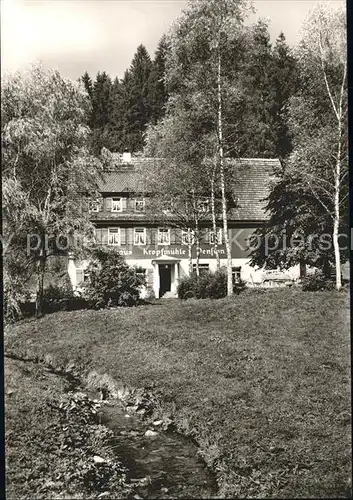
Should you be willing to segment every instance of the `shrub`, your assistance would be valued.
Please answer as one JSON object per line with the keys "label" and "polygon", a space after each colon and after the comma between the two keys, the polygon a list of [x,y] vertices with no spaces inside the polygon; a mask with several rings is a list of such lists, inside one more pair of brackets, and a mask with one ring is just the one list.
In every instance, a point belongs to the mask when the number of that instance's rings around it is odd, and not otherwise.
{"label": "shrub", "polygon": [[59,285],[50,284],[44,291],[43,298],[43,312],[55,312],[61,310],[68,310],[68,302],[74,298],[72,287],[67,284],[61,286]]}
{"label": "shrub", "polygon": [[303,291],[314,291],[335,290],[335,283],[332,279],[328,277],[321,271],[316,271],[315,273],[310,275],[306,277],[302,280],[302,287]]}
{"label": "shrub", "polygon": [[139,304],[139,290],[141,286],[145,284],[145,278],[134,268],[128,266],[123,258],[115,251],[111,249],[96,248],[92,253],[91,259],[91,263],[87,271],[88,280],[84,287],[84,296],[90,306],[96,309],[113,306],[133,306]]}
{"label": "shrub", "polygon": [[193,273],[189,276],[187,276],[180,278],[178,284],[177,288],[178,298],[187,300],[185,299],[191,298],[196,296],[195,293],[197,285],[197,277],[195,273]]}
{"label": "shrub", "polygon": [[[194,297],[198,299],[209,298],[213,298],[217,299],[226,297],[227,293],[227,275],[226,270],[222,269],[213,273],[209,273],[201,274],[198,278],[194,272],[190,276],[179,279],[178,288],[178,296],[182,299],[188,299]],[[236,295],[245,289],[246,283],[243,281],[239,281],[233,285],[233,290]]]}

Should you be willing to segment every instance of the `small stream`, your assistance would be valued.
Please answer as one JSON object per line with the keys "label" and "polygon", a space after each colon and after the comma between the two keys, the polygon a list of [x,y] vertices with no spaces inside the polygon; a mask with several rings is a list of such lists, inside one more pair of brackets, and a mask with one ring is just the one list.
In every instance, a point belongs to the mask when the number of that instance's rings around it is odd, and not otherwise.
{"label": "small stream", "polygon": [[[216,498],[217,484],[214,476],[207,468],[199,456],[197,446],[188,438],[176,432],[161,429],[157,422],[149,423],[139,414],[127,411],[123,403],[117,399],[101,401],[101,408],[97,415],[99,422],[113,431],[113,436],[109,443],[119,460],[128,471],[128,479],[134,486],[133,498],[151,499],[188,498]],[[56,369],[52,366],[43,366],[43,372],[48,375],[63,377],[67,383],[67,391],[84,391],[91,400],[98,400],[101,393],[89,390],[83,385],[79,377],[67,372]],[[14,354],[6,354],[7,357],[30,363],[39,364],[38,359],[28,358],[23,358]]]}
{"label": "small stream", "polygon": [[[175,432],[163,431],[158,431],[158,427],[146,424],[140,416],[127,413],[121,403],[117,402],[113,405],[103,407],[101,415],[101,423],[107,426],[115,433],[110,443],[118,458],[129,471],[128,475],[131,482],[137,482],[144,478],[148,478],[145,485],[137,487],[136,491],[141,498],[209,498],[215,495],[217,490],[215,479],[198,456],[198,447],[187,438]],[[151,429],[156,435],[151,437],[144,434]]]}

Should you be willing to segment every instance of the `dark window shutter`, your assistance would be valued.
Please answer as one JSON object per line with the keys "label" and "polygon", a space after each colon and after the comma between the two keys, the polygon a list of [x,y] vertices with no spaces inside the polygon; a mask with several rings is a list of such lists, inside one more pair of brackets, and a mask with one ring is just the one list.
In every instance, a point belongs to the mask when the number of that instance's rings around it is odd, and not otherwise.
{"label": "dark window shutter", "polygon": [[108,244],[108,228],[102,228],[101,231],[101,243],[104,245]]}
{"label": "dark window shutter", "polygon": [[106,209],[107,211],[111,211],[112,207],[112,198],[106,198],[105,202],[106,204]]}
{"label": "dark window shutter", "polygon": [[126,245],[126,228],[120,228],[120,244],[122,245]]}

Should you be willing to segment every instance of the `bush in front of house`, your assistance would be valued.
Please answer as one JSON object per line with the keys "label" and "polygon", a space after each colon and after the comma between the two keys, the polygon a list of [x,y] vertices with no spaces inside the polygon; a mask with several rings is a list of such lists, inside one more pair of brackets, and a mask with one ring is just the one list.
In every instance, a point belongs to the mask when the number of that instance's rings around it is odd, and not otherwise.
{"label": "bush in front of house", "polygon": [[90,261],[90,265],[87,270],[87,281],[84,286],[84,290],[83,295],[90,307],[97,309],[108,307],[125,306],[136,306],[140,301],[140,289],[145,283],[145,278],[134,268],[127,265],[123,257],[118,254],[114,249],[97,248],[92,251]]}
{"label": "bush in front of house", "polygon": [[325,275],[321,270],[317,270],[315,273],[307,276],[302,280],[302,291],[320,291],[335,290],[335,282],[330,278]]}
{"label": "bush in front of house", "polygon": [[50,284],[44,291],[43,300],[43,311],[46,313],[50,313],[60,311],[70,311],[83,309],[87,309],[89,305],[84,297],[75,295],[73,291],[71,286],[63,286]]}
{"label": "bush in front of house", "polygon": [[[205,273],[197,277],[196,273],[192,273],[191,275],[180,279],[178,285],[178,297],[185,300],[191,298],[203,299],[206,298],[212,298],[217,299],[226,297],[227,293],[227,273],[225,269],[221,269],[213,273]],[[244,290],[246,285],[244,281],[241,280],[233,284],[233,290],[235,294],[237,294]]]}

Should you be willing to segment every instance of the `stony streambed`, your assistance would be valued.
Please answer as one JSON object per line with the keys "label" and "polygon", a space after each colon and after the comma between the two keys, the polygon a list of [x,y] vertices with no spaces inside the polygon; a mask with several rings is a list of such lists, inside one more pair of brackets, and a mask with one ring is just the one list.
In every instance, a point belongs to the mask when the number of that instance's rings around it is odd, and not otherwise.
{"label": "stony streambed", "polygon": [[[52,359],[20,359],[14,355],[10,356],[42,367],[47,376],[64,378],[71,394],[80,396],[75,402],[92,401],[97,422],[112,431],[109,446],[116,457],[117,463],[122,464],[126,472],[127,483],[131,486],[129,498],[210,498],[216,496],[217,486],[214,476],[207,468],[199,456],[197,447],[192,440],[174,431],[171,420],[167,418],[155,418],[152,402],[149,398],[149,392],[141,389],[137,391],[111,390],[112,381],[100,377],[96,374],[81,378],[73,367],[55,368]],[[98,495],[98,498],[111,498],[108,491]],[[100,457],[95,455],[94,459],[99,467]]]}
{"label": "stony streambed", "polygon": [[121,403],[116,402],[110,406],[104,405],[99,415],[101,422],[112,430],[114,435],[110,443],[118,459],[127,468],[129,481],[136,484],[137,495],[143,498],[210,498],[216,494],[216,485],[214,479],[198,456],[198,449],[189,439],[175,432],[161,429],[162,421],[158,420],[149,424],[139,415],[127,411]]}

